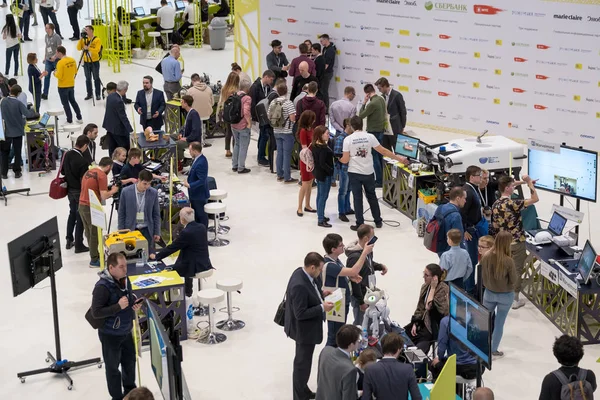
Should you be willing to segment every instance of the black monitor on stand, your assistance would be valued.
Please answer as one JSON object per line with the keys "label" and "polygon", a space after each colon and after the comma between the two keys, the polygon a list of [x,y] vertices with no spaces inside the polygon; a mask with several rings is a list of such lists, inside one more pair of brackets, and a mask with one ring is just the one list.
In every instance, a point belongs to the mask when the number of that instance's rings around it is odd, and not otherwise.
{"label": "black monitor on stand", "polygon": [[96,365],[100,368],[102,365],[100,357],[78,362],[63,360],[61,353],[56,281],[55,273],[62,267],[62,262],[57,218],[54,217],[23,235],[7,244],[14,297],[22,294],[46,278],[50,278],[56,352],[56,358],[51,352],[47,352],[46,362],[52,363],[49,367],[18,373],[17,377],[24,383],[27,376],[49,373],[61,374],[68,381],[68,389],[72,390],[73,382],[67,372],[72,368]]}

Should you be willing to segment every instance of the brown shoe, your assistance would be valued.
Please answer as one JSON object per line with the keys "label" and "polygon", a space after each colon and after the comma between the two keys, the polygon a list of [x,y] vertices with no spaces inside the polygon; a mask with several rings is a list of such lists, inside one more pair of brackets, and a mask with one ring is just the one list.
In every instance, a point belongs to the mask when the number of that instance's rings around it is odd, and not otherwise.
{"label": "brown shoe", "polygon": [[225,157],[227,158],[231,158],[232,156],[232,155],[231,151],[226,151],[226,153]]}
{"label": "brown shoe", "polygon": [[337,184],[334,180],[331,184],[331,187],[337,187]]}

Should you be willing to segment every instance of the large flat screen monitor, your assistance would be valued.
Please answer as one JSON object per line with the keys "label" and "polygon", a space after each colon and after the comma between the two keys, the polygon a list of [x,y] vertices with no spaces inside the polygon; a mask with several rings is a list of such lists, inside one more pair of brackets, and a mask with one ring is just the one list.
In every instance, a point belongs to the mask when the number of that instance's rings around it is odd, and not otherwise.
{"label": "large flat screen monitor", "polygon": [[533,149],[528,150],[528,174],[534,179],[538,179],[534,186],[537,188],[580,199],[595,202],[597,197],[597,184],[598,178],[597,169],[598,153],[582,149],[560,146],[560,153],[547,152]]}
{"label": "large flat screen monitor", "polygon": [[580,258],[578,262],[577,270],[581,276],[582,282],[585,284],[587,284],[590,278],[591,272],[593,271],[597,256],[597,254],[591,244],[589,240],[587,240]]}
{"label": "large flat screen monitor", "polygon": [[411,159],[417,159],[418,150],[419,146],[419,139],[409,136],[401,134],[398,134],[396,143],[395,148],[395,153]]}
{"label": "large flat screen monitor", "polygon": [[450,284],[450,334],[459,341],[474,355],[479,358],[485,366],[491,370],[492,354],[491,342],[492,328],[492,322],[491,313],[482,305],[459,288],[453,284]]}

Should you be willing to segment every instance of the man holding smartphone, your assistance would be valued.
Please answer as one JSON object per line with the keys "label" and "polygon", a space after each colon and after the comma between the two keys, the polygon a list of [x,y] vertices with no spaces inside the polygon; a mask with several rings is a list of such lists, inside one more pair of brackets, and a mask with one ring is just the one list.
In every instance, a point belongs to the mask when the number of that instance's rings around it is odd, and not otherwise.
{"label": "man holding smartphone", "polygon": [[132,332],[134,313],[140,309],[142,304],[132,292],[131,286],[127,278],[127,263],[124,255],[120,253],[111,253],[107,259],[107,267],[98,274],[100,278],[94,287],[92,303],[92,316],[96,319],[104,319],[104,324],[98,331],[102,347],[102,352],[109,394],[114,399],[122,399],[132,390],[136,388],[135,379],[136,352]]}
{"label": "man holding smartphone", "polygon": [[[351,302],[353,307],[354,319],[353,325],[362,325],[364,313],[369,306],[363,302],[368,287],[373,289],[376,285],[375,271],[381,271],[382,276],[386,274],[388,270],[385,265],[378,263],[373,260],[373,252],[367,255],[359,274],[362,279],[358,282],[352,281],[352,295]],[[346,248],[347,264],[347,268],[353,268],[355,264],[359,261],[364,248],[373,245],[377,239],[374,233],[374,229],[371,225],[363,224],[358,227],[357,232],[358,240],[352,243]]]}

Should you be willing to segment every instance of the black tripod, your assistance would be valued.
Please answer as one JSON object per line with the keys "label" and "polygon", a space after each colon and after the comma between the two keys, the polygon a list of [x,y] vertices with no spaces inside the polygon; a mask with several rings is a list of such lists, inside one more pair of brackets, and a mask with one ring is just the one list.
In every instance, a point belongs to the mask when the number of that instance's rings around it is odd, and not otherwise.
{"label": "black tripod", "polygon": [[30,188],[17,189],[13,190],[5,190],[4,186],[3,185],[2,178],[0,175],[0,199],[3,199],[5,203],[5,207],[6,206],[8,201],[7,196],[11,194],[22,193],[26,193],[27,196],[29,196]]}
{"label": "black tripod", "polygon": [[[84,56],[87,56],[90,61],[92,60],[91,53],[87,50],[82,50],[82,51],[75,76],[77,76],[79,70],[81,66],[84,61]],[[106,88],[105,88],[101,79],[99,79],[101,90],[102,99],[106,99]],[[93,105],[95,108],[95,104],[96,105],[94,96],[92,92],[92,99]],[[86,40],[86,46],[89,45],[94,38],[88,42]],[[93,79],[93,75],[92,77],[89,79]]]}
{"label": "black tripod", "polygon": [[68,381],[68,390],[72,390],[73,385],[73,381],[67,372],[72,368],[79,368],[93,365],[97,365],[99,369],[103,366],[100,358],[95,358],[77,362],[63,360],[61,356],[61,351],[59,325],[57,299],[56,283],[54,265],[54,251],[50,245],[46,243],[46,247],[41,254],[34,261],[40,260],[45,267],[49,268],[49,274],[51,281],[51,290],[53,313],[54,328],[56,352],[56,359],[51,352],[47,352],[46,362],[52,362],[50,367],[18,373],[17,376],[24,384],[27,376],[37,375],[44,373],[51,373],[60,374]]}

